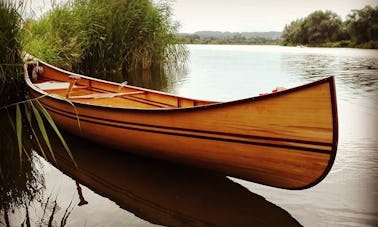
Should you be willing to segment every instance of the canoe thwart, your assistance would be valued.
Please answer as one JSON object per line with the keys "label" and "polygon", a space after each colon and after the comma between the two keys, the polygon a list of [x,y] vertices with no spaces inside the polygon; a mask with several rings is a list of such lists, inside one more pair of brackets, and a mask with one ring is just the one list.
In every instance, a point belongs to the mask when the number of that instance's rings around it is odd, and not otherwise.
{"label": "canoe thwart", "polygon": [[81,76],[77,75],[69,75],[68,78],[70,79],[70,83],[69,86],[67,90],[66,97],[67,99],[70,98],[70,94],[76,82],[81,79]]}
{"label": "canoe thwart", "polygon": [[71,80],[76,80],[76,81],[81,79],[81,76],[77,75],[70,75],[67,77]]}

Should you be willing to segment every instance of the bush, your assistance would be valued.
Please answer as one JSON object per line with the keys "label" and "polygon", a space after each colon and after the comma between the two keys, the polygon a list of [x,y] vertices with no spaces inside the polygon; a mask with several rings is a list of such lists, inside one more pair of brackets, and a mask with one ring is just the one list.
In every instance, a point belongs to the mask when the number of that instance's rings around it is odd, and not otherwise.
{"label": "bush", "polygon": [[378,41],[372,41],[371,39],[371,41],[357,45],[356,47],[366,49],[378,49]]}

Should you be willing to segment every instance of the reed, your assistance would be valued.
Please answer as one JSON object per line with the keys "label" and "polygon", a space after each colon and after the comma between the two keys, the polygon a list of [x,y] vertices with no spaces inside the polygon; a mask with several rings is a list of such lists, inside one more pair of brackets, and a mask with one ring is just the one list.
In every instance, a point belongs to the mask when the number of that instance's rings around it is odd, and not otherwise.
{"label": "reed", "polygon": [[[0,212],[4,218],[5,225],[9,226],[9,220],[7,215],[16,209],[31,201],[40,199],[42,195],[41,190],[44,186],[44,176],[40,171],[41,167],[37,157],[31,152],[33,146],[30,140],[24,142],[23,147],[25,147],[24,154],[27,158],[20,160],[19,155],[17,138],[9,128],[11,128],[12,121],[2,120],[0,122],[0,204]],[[1,119],[8,118],[4,112],[0,112]],[[17,165],[21,165],[22,171],[18,171]],[[26,131],[23,132],[23,137],[28,137]]]}
{"label": "reed", "polygon": [[[19,162],[20,170],[22,169],[23,157],[24,155],[28,156],[28,151],[32,149],[26,145],[32,143],[42,149],[41,143],[43,142],[48,145],[49,151],[53,156],[53,150],[51,146],[46,132],[46,126],[50,126],[53,128],[73,160],[74,161],[73,157],[68,147],[56,126],[47,112],[40,104],[38,100],[29,100],[25,101],[25,93],[23,75],[23,62],[21,53],[23,49],[21,39],[24,39],[26,29],[29,23],[24,23],[21,15],[24,11],[25,7],[24,1],[6,0],[1,0],[0,3],[0,82],[0,114],[5,110],[9,114],[16,114],[9,118],[17,140],[17,144],[19,156]],[[43,140],[39,140],[36,136],[36,132],[43,134]],[[33,126],[32,121],[36,121],[38,126]],[[31,133],[24,137],[25,132]],[[48,124],[45,126],[44,121]],[[0,130],[8,130],[3,128]],[[34,138],[34,141],[29,138]]]}
{"label": "reed", "polygon": [[28,45],[27,51],[36,56],[60,67],[82,73],[94,75],[121,71],[126,72],[142,69],[147,70],[169,64],[182,64],[186,62],[188,57],[188,51],[185,46],[181,45],[175,35],[178,29],[179,24],[171,22],[171,9],[169,3],[165,2],[154,4],[149,0],[131,0],[127,1],[121,0],[70,0],[56,6],[39,20],[30,22],[26,38]]}
{"label": "reed", "polygon": [[21,46],[20,42],[22,21],[19,13],[23,11],[24,7],[23,1],[1,0],[0,3],[0,75],[0,106],[8,104],[16,100],[21,100],[23,95],[22,88],[22,62],[20,50],[21,50]]}

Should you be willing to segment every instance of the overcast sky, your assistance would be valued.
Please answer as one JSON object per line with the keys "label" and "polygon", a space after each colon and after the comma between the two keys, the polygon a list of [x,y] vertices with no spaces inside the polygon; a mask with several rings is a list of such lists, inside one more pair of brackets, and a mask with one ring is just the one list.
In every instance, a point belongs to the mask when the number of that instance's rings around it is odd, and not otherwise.
{"label": "overcast sky", "polygon": [[[197,31],[209,30],[216,31],[246,32],[261,31],[282,31],[285,25],[297,19],[302,18],[317,10],[330,10],[341,16],[343,21],[352,9],[362,9],[365,5],[370,5],[374,7],[378,5],[378,0],[167,0],[172,2],[174,20],[178,21],[181,25],[180,32],[187,32],[191,33]],[[31,0],[33,9],[37,14],[48,8],[52,0]],[[155,2],[161,1],[159,0],[152,0]],[[54,0],[58,2],[63,0]]]}
{"label": "overcast sky", "polygon": [[181,23],[181,32],[193,32],[203,30],[210,30],[239,32],[246,31],[250,32],[255,31],[282,31],[285,25],[296,19],[305,17],[316,10],[330,10],[341,16],[343,21],[352,9],[362,9],[365,5],[370,5],[374,7],[378,5],[378,0],[177,0],[173,5],[175,19]]}

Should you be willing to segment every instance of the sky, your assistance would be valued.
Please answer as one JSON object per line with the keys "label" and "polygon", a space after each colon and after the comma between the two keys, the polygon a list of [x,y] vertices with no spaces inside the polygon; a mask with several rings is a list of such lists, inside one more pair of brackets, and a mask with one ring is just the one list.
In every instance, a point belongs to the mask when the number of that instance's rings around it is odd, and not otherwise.
{"label": "sky", "polygon": [[[317,10],[330,10],[338,14],[344,21],[352,9],[362,9],[365,5],[378,6],[378,0],[152,0],[155,2],[164,1],[168,1],[172,3],[173,20],[178,21],[181,25],[179,32],[192,33],[198,31],[219,31],[242,32],[253,32],[282,31],[285,25],[297,19],[305,17]],[[63,0],[30,0],[34,11],[39,14],[44,11],[49,7],[52,1],[58,2]]]}
{"label": "sky", "polygon": [[180,22],[181,25],[180,32],[185,32],[192,33],[196,31],[210,30],[213,31],[247,32],[282,31],[285,25],[297,19],[302,18],[317,10],[330,10],[338,14],[344,21],[348,14],[350,14],[352,9],[362,9],[365,5],[370,5],[374,7],[378,5],[378,0],[176,0],[173,4],[173,9],[174,19]]}

